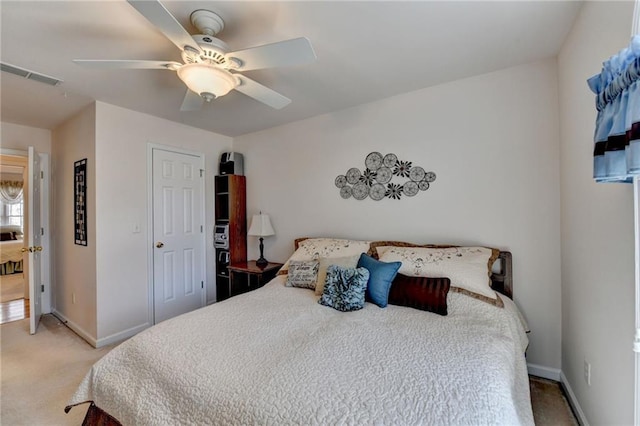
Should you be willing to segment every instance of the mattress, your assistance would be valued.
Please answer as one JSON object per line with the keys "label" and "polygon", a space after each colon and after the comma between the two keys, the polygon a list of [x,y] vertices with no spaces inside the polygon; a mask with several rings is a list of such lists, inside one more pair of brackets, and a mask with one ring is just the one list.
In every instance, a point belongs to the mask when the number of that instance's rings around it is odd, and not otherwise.
{"label": "mattress", "polygon": [[92,367],[71,399],[69,406],[91,401],[124,424],[150,425],[167,424],[409,424],[449,425],[478,424],[514,424],[533,425],[527,370],[524,355],[528,342],[523,322],[513,303],[505,297],[504,307],[497,307],[463,294],[450,292],[448,296],[448,316],[443,316],[410,308],[390,305],[383,309],[368,302],[361,311],[341,312],[318,304],[313,290],[284,287],[284,279],[281,275],[262,288],[166,321],[148,329],[118,346]]}

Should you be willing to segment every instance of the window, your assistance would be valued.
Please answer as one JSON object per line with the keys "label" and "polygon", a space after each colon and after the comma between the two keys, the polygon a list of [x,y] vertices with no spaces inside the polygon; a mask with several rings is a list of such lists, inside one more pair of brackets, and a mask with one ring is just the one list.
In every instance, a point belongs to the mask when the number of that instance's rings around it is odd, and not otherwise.
{"label": "window", "polygon": [[2,225],[15,225],[19,226],[23,229],[23,200],[19,203],[13,204],[8,204],[0,202],[0,206],[1,222]]}
{"label": "window", "polygon": [[11,225],[17,225],[23,228],[23,204],[21,201],[20,203],[9,205],[7,210],[8,224]]}

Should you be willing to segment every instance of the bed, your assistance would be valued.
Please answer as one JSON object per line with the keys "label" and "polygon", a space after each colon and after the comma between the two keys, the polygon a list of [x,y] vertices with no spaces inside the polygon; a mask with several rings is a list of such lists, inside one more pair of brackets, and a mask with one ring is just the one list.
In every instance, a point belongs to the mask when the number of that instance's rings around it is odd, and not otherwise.
{"label": "bed", "polygon": [[[369,300],[356,310],[345,312],[318,303],[334,290],[333,279],[347,272],[364,271],[362,267],[350,268],[330,264],[320,300],[314,289],[290,286],[298,266],[301,257],[319,258],[317,249],[303,254],[296,240],[296,250],[277,277],[259,289],[159,323],[116,347],[91,368],[64,410],[90,402],[84,424],[162,425],[167,424],[422,424],[437,425],[492,424],[533,425],[525,352],[528,344],[526,323],[512,301],[511,254],[492,249],[491,264],[491,286],[502,293],[494,298],[474,294],[466,288],[451,287],[446,294],[446,315],[390,303],[400,272],[394,277],[389,294],[389,304],[382,308]],[[367,242],[368,248],[360,258],[389,268],[380,251],[389,245]],[[434,274],[421,254],[419,271]],[[366,274],[370,282],[381,274],[370,268]],[[437,267],[457,259],[454,254],[447,259],[439,258]],[[399,271],[413,262],[405,259]],[[450,274],[462,276],[459,269]]]}
{"label": "bed", "polygon": [[23,235],[20,227],[14,226],[6,226],[0,226],[0,275],[8,275],[23,272],[23,257],[22,248],[25,246],[22,238]]}

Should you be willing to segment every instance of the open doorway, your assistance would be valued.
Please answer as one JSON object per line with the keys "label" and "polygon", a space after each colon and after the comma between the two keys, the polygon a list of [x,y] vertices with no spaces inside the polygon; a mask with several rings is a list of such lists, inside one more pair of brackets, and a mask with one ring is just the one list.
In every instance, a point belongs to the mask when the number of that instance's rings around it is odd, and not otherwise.
{"label": "open doorway", "polygon": [[[22,276],[24,280],[24,292],[22,308],[24,312],[24,318],[29,317],[29,330],[32,335],[36,333],[41,314],[51,312],[51,296],[52,292],[50,254],[51,231],[49,226],[50,200],[49,194],[50,182],[50,159],[48,153],[38,153],[33,146],[29,146],[27,152],[23,151],[0,148],[0,164],[24,167],[22,189],[22,205],[21,209],[22,231],[22,246],[19,250],[22,254]],[[17,233],[10,229],[10,240],[19,241]],[[17,201],[9,196],[9,205]],[[9,250],[0,247],[0,252],[5,252]],[[20,273],[14,267],[12,273]],[[14,221],[20,221],[18,216]],[[19,264],[19,258],[14,261]]]}
{"label": "open doorway", "polygon": [[24,253],[27,221],[25,204],[28,179],[28,162],[26,157],[18,155],[4,155],[0,156],[0,323],[8,322],[23,319],[29,316],[29,293],[27,276],[28,258]]}

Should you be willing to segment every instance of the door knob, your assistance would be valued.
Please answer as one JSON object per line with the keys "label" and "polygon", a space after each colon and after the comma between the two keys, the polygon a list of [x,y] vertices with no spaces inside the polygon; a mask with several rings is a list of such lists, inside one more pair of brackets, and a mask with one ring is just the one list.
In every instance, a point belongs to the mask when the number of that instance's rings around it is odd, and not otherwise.
{"label": "door knob", "polygon": [[21,248],[21,251],[22,253],[27,252],[33,253],[34,252],[38,252],[43,250],[43,247],[41,246],[36,246],[32,247],[25,247]]}
{"label": "door knob", "polygon": [[164,245],[164,243],[162,242],[157,242],[156,245],[157,248],[162,248]]}

